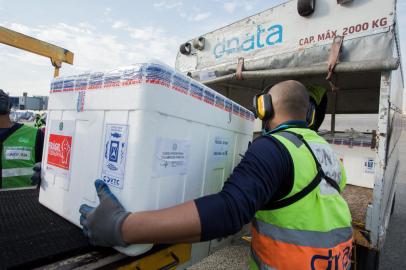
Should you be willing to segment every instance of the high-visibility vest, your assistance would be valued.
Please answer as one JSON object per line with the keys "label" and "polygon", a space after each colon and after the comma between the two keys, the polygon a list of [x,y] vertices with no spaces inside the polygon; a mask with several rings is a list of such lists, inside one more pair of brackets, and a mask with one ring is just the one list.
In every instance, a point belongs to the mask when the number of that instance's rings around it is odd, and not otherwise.
{"label": "high-visibility vest", "polygon": [[26,125],[22,125],[5,139],[2,145],[1,175],[2,179],[2,188],[14,188],[27,186],[31,186],[31,177],[33,173],[33,167],[35,163],[35,150],[36,140],[38,129]]}
{"label": "high-visibility vest", "polygon": [[34,127],[38,129],[39,129],[45,126],[46,122],[45,119],[44,119],[41,117],[37,117],[35,120]]}
{"label": "high-visibility vest", "polygon": [[[293,188],[287,196],[278,201],[270,202],[265,209],[257,212],[252,223],[252,239],[250,269],[266,269],[289,270],[293,269],[308,270],[322,269],[327,270],[341,270],[348,269],[351,263],[352,237],[351,215],[347,204],[338,191],[343,191],[346,180],[345,172],[340,161],[328,143],[314,131],[303,128],[290,128],[271,135],[282,143],[287,149],[292,157],[294,169],[294,181]],[[288,202],[298,194],[305,195],[292,203]],[[278,204],[284,206],[279,208],[273,206]],[[313,184],[312,188],[304,191]]]}
{"label": "high-visibility vest", "polygon": [[316,105],[320,105],[321,101],[323,97],[326,93],[327,89],[322,86],[318,85],[312,85],[307,88],[308,90],[309,96],[315,101]]}

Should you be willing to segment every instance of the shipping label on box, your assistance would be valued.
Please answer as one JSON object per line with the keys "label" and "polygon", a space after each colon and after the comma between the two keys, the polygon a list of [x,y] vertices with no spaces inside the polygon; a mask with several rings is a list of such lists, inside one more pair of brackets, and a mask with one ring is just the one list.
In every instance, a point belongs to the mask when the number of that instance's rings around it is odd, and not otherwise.
{"label": "shipping label on box", "polygon": [[46,169],[57,175],[59,175],[65,178],[69,178],[70,167],[73,145],[73,141],[75,126],[75,121],[69,120],[66,121],[52,120],[51,123],[50,133],[48,141],[47,161],[47,165]]}
{"label": "shipping label on box", "polygon": [[156,145],[154,165],[152,175],[154,178],[177,175],[183,175],[187,173],[190,145],[190,140],[182,140],[166,138],[157,138]]}
{"label": "shipping label on box", "polygon": [[106,134],[105,138],[103,162],[102,173],[102,179],[109,185],[121,189],[123,188],[125,172],[125,167],[127,150],[128,138],[128,126],[126,125],[106,124]]}
{"label": "shipping label on box", "polygon": [[230,139],[225,137],[216,136],[214,139],[213,144],[212,158],[216,161],[222,160],[226,160],[228,157],[229,153],[229,149]]}
{"label": "shipping label on box", "polygon": [[49,140],[48,157],[48,164],[65,170],[69,170],[70,164],[70,159],[72,144],[72,136],[67,136],[54,134],[50,134]]}

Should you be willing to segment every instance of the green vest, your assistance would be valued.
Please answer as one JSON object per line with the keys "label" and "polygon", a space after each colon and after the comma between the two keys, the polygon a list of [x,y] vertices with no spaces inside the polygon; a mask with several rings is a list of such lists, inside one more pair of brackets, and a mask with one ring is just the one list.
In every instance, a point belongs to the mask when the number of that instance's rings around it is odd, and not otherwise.
{"label": "green vest", "polygon": [[326,93],[327,89],[323,87],[318,85],[312,85],[307,88],[308,90],[309,95],[313,98],[316,103],[316,105],[320,105],[321,101],[323,97]]}
{"label": "green vest", "polygon": [[2,153],[2,188],[17,188],[31,185],[31,177],[33,173],[32,169],[35,163],[35,149],[37,133],[38,129],[26,125],[22,125],[3,142]]}
{"label": "green vest", "polygon": [[[350,263],[352,234],[351,217],[347,203],[336,189],[325,180],[322,180],[309,194],[297,201],[287,206],[273,210],[262,210],[257,212],[253,221],[252,254],[250,265],[250,269],[344,269]],[[294,182],[292,190],[283,200],[301,191],[310,184],[318,173],[317,164],[307,146],[291,132],[301,135],[310,147],[320,164],[326,176],[334,180],[338,185],[341,192],[345,186],[346,180],[345,172],[340,161],[328,143],[315,132],[309,129],[297,128],[288,129],[271,135],[282,143],[287,149],[292,157],[294,169]]]}

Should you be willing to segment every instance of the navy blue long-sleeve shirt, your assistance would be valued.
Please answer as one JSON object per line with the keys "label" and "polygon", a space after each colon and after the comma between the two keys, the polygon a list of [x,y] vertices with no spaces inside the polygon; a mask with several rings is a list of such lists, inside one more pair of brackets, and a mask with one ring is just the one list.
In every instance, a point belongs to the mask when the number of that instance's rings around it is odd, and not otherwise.
{"label": "navy blue long-sleeve shirt", "polygon": [[250,222],[257,211],[263,209],[270,200],[276,200],[288,195],[293,186],[293,161],[286,147],[276,139],[270,136],[263,136],[256,139],[250,146],[241,162],[237,165],[219,193],[203,197],[195,200],[201,223],[201,241],[204,241],[236,233],[246,224]]}

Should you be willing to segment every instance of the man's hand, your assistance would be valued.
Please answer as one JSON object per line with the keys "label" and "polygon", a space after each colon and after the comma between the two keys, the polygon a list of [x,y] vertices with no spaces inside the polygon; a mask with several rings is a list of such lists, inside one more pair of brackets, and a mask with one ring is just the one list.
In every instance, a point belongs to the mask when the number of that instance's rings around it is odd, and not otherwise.
{"label": "man's hand", "polygon": [[33,174],[31,177],[31,185],[37,185],[35,186],[39,187],[41,183],[41,162],[39,162],[35,164],[33,168],[34,173]]}
{"label": "man's hand", "polygon": [[90,244],[102,246],[126,246],[126,244],[123,240],[121,228],[124,221],[130,213],[126,211],[119,201],[112,193],[106,184],[101,180],[96,180],[95,185],[100,202],[99,206],[95,208],[89,206],[85,204],[81,205],[79,211],[81,214],[80,223],[83,227],[83,231],[86,236],[90,238]]}

